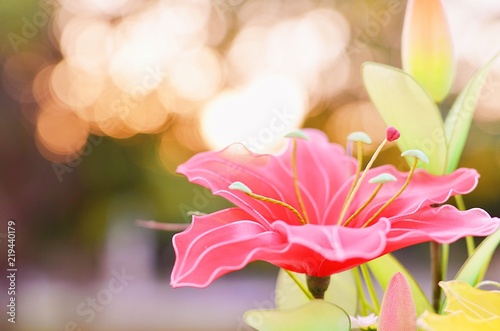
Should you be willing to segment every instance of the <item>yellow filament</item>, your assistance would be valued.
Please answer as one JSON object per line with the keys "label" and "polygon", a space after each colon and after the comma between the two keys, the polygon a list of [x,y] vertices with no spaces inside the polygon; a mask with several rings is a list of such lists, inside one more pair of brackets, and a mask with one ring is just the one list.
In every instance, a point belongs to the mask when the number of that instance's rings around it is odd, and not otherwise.
{"label": "yellow filament", "polygon": [[384,183],[380,183],[372,193],[371,195],[365,203],[354,213],[343,223],[343,226],[347,226],[354,218],[362,212],[375,197],[377,195],[381,188],[383,184]]}
{"label": "yellow filament", "polygon": [[301,216],[300,218],[304,224],[306,223],[310,223],[308,217],[307,213],[301,194],[299,186],[297,167],[296,160],[296,152],[297,144],[295,139],[293,139],[292,158],[291,163],[293,174],[293,179],[295,191],[299,204],[304,216],[303,220]]}
{"label": "yellow filament", "polygon": [[366,166],[364,171],[357,181],[355,186],[348,196],[347,200],[344,205],[337,223],[337,225],[341,225],[342,221],[345,216],[348,209],[353,200],[355,195],[359,189],[364,179],[367,175],[369,170],[372,166],[376,158],[380,153],[384,145],[388,142],[386,138],[379,146],[371,158],[369,162]]}
{"label": "yellow filament", "polygon": [[255,199],[261,201],[273,203],[281,206],[286,208],[296,215],[299,220],[302,224],[306,224],[306,223],[300,214],[295,208],[284,202],[278,200],[253,193],[245,192],[246,194]]}
{"label": "yellow filament", "polygon": [[388,206],[398,197],[399,197],[409,184],[412,177],[415,171],[419,160],[418,158],[414,158],[414,160],[410,169],[408,177],[403,185],[397,193],[392,197],[382,206],[371,217],[361,228],[364,228],[371,224],[376,217],[379,216],[382,211]]}
{"label": "yellow filament", "polygon": [[[362,164],[363,160],[363,144],[361,141],[357,141],[357,158],[358,162],[356,172],[354,176],[354,178],[347,196],[349,197],[352,193],[356,184],[356,183],[359,178],[361,171]],[[344,201],[343,210],[344,208],[347,201],[348,200]]]}

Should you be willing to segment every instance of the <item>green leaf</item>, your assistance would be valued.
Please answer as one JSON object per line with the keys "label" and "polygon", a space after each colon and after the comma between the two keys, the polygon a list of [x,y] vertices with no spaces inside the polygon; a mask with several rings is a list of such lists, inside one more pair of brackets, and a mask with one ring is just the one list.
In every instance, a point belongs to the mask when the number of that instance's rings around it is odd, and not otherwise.
{"label": "green leaf", "polygon": [[448,151],[446,173],[450,173],[456,170],[460,158],[467,138],[474,112],[481,90],[485,83],[488,74],[495,61],[499,57],[500,53],[490,60],[487,64],[477,71],[457,98],[446,118],[444,124],[446,136],[448,143]]}
{"label": "green leaf", "polygon": [[476,248],[474,252],[463,265],[455,277],[455,280],[460,280],[465,282],[472,286],[476,286],[482,279],[489,263],[497,247],[500,243],[500,229],[484,239],[482,243]]}
{"label": "green leaf", "polygon": [[296,308],[281,310],[251,310],[246,312],[243,317],[246,324],[260,331],[323,331],[327,330],[332,331],[349,331],[351,328],[350,319],[346,312],[339,307],[324,300],[312,300]]}
{"label": "green leaf", "polygon": [[397,68],[371,62],[365,62],[362,67],[363,78],[365,87],[372,101],[383,119],[388,126],[394,126],[402,135],[396,142],[401,151],[416,149],[422,150],[431,160],[428,164],[419,164],[433,174],[443,174],[445,169],[447,156],[447,146],[441,114],[435,103],[421,85],[411,76]]}
{"label": "green leaf", "polygon": [[384,291],[385,291],[389,284],[391,279],[397,272],[401,272],[406,278],[410,285],[417,312],[417,316],[419,316],[426,310],[433,312],[434,310],[418,283],[416,281],[406,268],[404,268],[396,258],[390,254],[385,255],[380,257],[367,263],[370,270]]}
{"label": "green leaf", "polygon": [[[338,305],[350,315],[353,316],[356,314],[357,302],[357,295],[354,277],[351,270],[331,275],[330,284],[325,294],[325,301]],[[276,288],[276,307],[279,309],[288,309],[300,306],[310,301],[290,277],[283,269],[280,269],[277,279]],[[306,287],[306,276],[303,274],[293,273],[299,281],[301,281]]]}

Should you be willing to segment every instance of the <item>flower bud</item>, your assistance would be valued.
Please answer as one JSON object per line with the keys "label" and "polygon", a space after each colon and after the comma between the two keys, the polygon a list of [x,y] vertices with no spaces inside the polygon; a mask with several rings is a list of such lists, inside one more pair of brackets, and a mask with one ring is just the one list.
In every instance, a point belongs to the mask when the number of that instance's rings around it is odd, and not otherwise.
{"label": "flower bud", "polygon": [[408,0],[407,5],[403,29],[401,48],[402,48],[402,65],[404,70],[415,78],[428,92],[435,102],[441,102],[449,93],[454,79],[455,65],[452,40],[450,31],[442,4],[440,0]]}

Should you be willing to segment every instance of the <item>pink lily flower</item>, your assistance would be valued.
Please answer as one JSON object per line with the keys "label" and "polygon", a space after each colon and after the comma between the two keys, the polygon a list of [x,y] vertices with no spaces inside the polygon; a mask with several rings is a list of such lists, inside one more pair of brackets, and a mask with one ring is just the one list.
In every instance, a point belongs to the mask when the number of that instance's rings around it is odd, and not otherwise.
{"label": "pink lily flower", "polygon": [[[206,287],[217,278],[229,272],[241,269],[252,261],[263,260],[285,269],[317,277],[325,277],[351,268],[398,249],[426,241],[449,243],[465,236],[485,236],[495,231],[499,225],[499,219],[491,217],[481,209],[461,211],[450,205],[435,206],[444,203],[453,195],[469,193],[476,187],[479,176],[474,169],[460,169],[448,175],[436,176],[419,169],[405,173],[387,165],[359,172],[357,159],[347,155],[341,146],[329,142],[325,134],[315,129],[304,130],[310,140],[293,139],[284,153],[277,155],[257,155],[239,144],[234,144],[221,151],[200,153],[178,167],[178,172],[193,182],[208,188],[215,194],[223,197],[233,203],[234,207],[203,216],[194,216],[192,223],[184,232],[174,235],[173,244],[177,256],[171,277],[171,286],[176,287],[185,286]],[[359,182],[359,174],[369,179],[385,174],[393,177],[394,181],[385,182],[374,192],[375,185],[367,180],[361,182],[357,191],[353,195],[353,182]],[[410,176],[409,182],[403,192],[399,192]],[[395,132],[388,130],[388,142]]]}

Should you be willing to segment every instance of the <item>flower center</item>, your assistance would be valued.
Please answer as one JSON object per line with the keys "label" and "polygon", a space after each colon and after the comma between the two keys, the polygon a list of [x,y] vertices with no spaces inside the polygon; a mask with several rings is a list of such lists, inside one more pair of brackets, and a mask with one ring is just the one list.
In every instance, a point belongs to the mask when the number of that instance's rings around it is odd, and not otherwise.
{"label": "flower center", "polygon": [[[362,172],[363,152],[363,144],[371,144],[371,139],[366,133],[360,132],[351,133],[348,137],[348,154],[351,149],[352,142],[357,144],[357,157],[358,161],[355,175],[340,214],[337,225],[342,226],[347,226],[374,200],[384,184],[388,182],[397,181],[393,175],[386,173],[381,174],[368,180],[369,183],[378,184],[368,198],[356,211],[346,218],[349,208],[367,176],[374,162],[386,144],[399,138],[399,133],[395,128],[391,127],[387,129],[386,137],[379,146]],[[278,205],[287,209],[294,214],[302,225],[310,223],[301,192],[299,183],[297,164],[297,139],[310,140],[308,136],[301,131],[295,131],[284,136],[293,139],[292,143],[291,158],[291,168],[295,193],[300,211],[286,202],[254,193],[248,186],[240,182],[235,182],[230,185],[228,189],[238,190],[257,200]],[[414,158],[407,179],[400,189],[389,199],[366,221],[362,224],[361,228],[367,227],[395,200],[402,194],[409,184],[419,161],[428,162],[427,156],[422,152],[418,150],[410,150],[402,153],[401,156]]]}
{"label": "flower center", "polygon": [[[368,206],[376,197],[385,182],[397,181],[395,177],[389,174],[381,174],[369,180],[369,183],[376,183],[377,186],[367,200],[352,214],[344,221],[348,210],[356,194],[359,190],[363,181],[366,177],[376,158],[380,153],[384,145],[388,142],[393,141],[399,138],[399,133],[395,128],[391,127],[387,129],[386,138],[379,146],[366,166],[362,174],[360,176],[362,159],[362,143],[370,144],[371,140],[366,134],[359,132],[354,133],[348,136],[349,145],[356,141],[358,148],[358,154],[357,152],[358,164],[357,169],[350,189],[341,211],[337,224],[338,225],[346,226]],[[418,161],[428,162],[427,156],[422,151],[416,150],[410,150],[402,153],[401,156],[406,157],[406,156],[414,158],[407,178],[403,186],[374,213],[360,228],[368,227],[391,203],[399,197],[409,184],[417,167]]]}
{"label": "flower center", "polygon": [[309,141],[310,139],[303,131],[298,130],[289,133],[284,137],[288,138],[292,138],[293,142],[291,156],[291,164],[294,188],[298,203],[302,212],[302,214],[294,207],[282,201],[272,198],[253,193],[249,187],[240,182],[233,182],[228,188],[242,191],[252,198],[262,201],[279,205],[289,210],[297,216],[302,225],[309,223],[308,215],[302,197],[299,184],[296,156],[297,152],[297,143],[296,139],[303,139]]}

